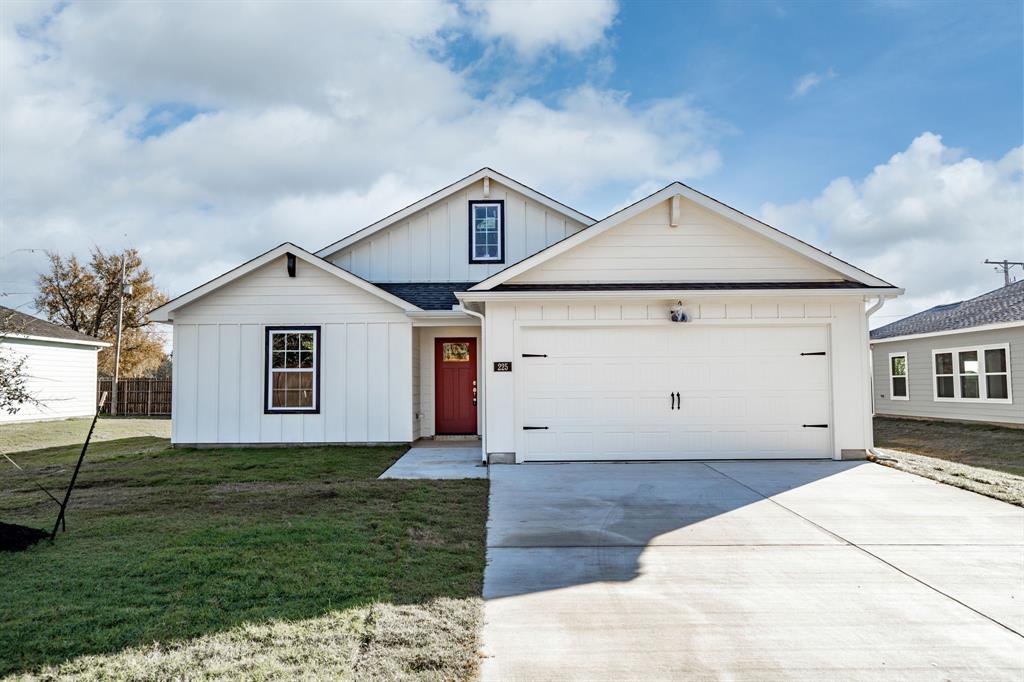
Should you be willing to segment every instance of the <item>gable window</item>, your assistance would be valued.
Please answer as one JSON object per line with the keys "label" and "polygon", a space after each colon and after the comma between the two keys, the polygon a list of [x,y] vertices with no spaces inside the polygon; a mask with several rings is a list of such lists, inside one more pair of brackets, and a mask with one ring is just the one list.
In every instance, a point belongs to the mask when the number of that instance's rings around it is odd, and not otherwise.
{"label": "gable window", "polygon": [[908,400],[908,375],[907,352],[901,352],[899,353],[889,353],[889,359],[890,381],[890,398],[893,400]]}
{"label": "gable window", "polygon": [[319,341],[320,327],[266,327],[265,413],[289,413],[314,414],[319,412],[319,393],[320,375]]}
{"label": "gable window", "polygon": [[504,263],[504,202],[500,200],[494,201],[469,201],[470,234],[469,239],[469,263]]}
{"label": "gable window", "polygon": [[1008,344],[991,345],[937,350],[933,351],[935,401],[983,402],[1012,402],[1011,397]]}

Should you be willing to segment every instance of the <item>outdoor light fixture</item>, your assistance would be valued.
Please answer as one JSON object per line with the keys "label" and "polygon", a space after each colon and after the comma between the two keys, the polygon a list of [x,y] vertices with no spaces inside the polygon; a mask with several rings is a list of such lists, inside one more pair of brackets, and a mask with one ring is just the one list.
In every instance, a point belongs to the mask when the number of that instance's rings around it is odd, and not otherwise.
{"label": "outdoor light fixture", "polygon": [[684,310],[682,301],[677,301],[677,303],[670,308],[670,319],[674,322],[686,322],[689,320],[688,316]]}

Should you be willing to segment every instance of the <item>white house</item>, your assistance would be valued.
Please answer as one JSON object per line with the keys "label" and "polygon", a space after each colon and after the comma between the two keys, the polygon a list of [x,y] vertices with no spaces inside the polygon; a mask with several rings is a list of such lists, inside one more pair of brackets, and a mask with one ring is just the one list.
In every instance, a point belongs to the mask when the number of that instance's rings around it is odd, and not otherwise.
{"label": "white house", "polygon": [[287,242],[154,310],[150,319],[174,324],[173,442],[187,444],[407,442],[439,435],[480,435],[489,461],[843,457],[860,453],[872,445],[867,315],[903,290],[677,182],[599,222],[489,168],[485,168],[313,254]]}
{"label": "white house", "polygon": [[0,423],[92,416],[96,410],[97,374],[97,357],[99,349],[111,344],[31,316],[13,309],[0,306],[0,353],[12,359],[24,359],[23,370],[26,377],[26,388],[33,400],[21,405],[13,415],[0,409]]}
{"label": "white house", "polygon": [[1024,303],[1024,281],[1019,281],[968,300],[936,306],[871,331],[874,374],[874,404],[877,415],[979,422],[1024,426]]}

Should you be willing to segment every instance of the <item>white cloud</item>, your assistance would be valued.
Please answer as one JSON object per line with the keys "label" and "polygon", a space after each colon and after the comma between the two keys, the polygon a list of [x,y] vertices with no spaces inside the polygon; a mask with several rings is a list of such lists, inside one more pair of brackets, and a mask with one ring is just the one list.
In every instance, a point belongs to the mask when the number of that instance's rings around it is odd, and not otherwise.
{"label": "white cloud", "polygon": [[[94,243],[110,251],[133,245],[145,252],[161,286],[176,294],[286,239],[317,249],[484,165],[491,165],[561,199],[598,212],[642,181],[696,178],[717,168],[716,125],[683,96],[635,105],[626,94],[580,84],[547,101],[513,91],[487,92],[451,63],[450,35],[465,28],[464,15],[456,5],[439,1],[403,4],[401,12],[380,3],[346,3],[280,4],[86,3],[40,11],[38,3],[3,12],[0,28],[0,159],[0,292],[30,290],[43,259],[14,249],[38,247],[82,254]],[[571,51],[593,43],[593,38],[565,35],[545,42]],[[28,296],[0,299],[0,304],[23,303]]]}
{"label": "white cloud", "polygon": [[798,78],[792,90],[791,97],[795,98],[804,96],[811,90],[819,86],[826,81],[835,78],[836,74],[834,69],[830,68],[822,74],[815,72],[810,72],[805,74]]}
{"label": "white cloud", "polygon": [[468,0],[465,5],[469,15],[469,23],[475,33],[485,38],[506,40],[520,53],[532,56],[547,48],[558,48],[577,53],[602,43],[618,12],[618,4],[613,0]]}
{"label": "white cloud", "polygon": [[916,138],[906,150],[896,154],[861,180],[844,177],[832,181],[819,196],[782,206],[767,204],[760,210],[765,221],[817,244],[828,244],[834,253],[907,290],[906,296],[887,306],[876,324],[941,303],[959,300],[1002,286],[1002,278],[981,262],[988,258],[1019,260],[1024,253],[1024,147],[1013,148],[1000,159],[980,160],[944,145],[940,136],[927,132]]}

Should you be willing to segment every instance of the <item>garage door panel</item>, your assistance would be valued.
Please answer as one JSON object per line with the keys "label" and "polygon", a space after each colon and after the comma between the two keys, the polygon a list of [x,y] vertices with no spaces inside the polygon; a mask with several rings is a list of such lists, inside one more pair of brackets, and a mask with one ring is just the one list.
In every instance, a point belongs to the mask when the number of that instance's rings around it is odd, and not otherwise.
{"label": "garage door panel", "polygon": [[[804,428],[804,424],[828,424],[830,412],[828,357],[799,355],[828,350],[825,327],[705,327],[682,325],[669,327],[591,327],[523,329],[523,340],[528,352],[548,354],[548,358],[524,358],[524,424],[546,426],[548,430],[525,432],[523,457],[528,460],[606,459],[821,457],[831,456],[830,429]],[[681,402],[675,410],[669,395],[678,392]]]}

